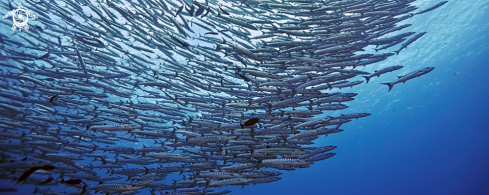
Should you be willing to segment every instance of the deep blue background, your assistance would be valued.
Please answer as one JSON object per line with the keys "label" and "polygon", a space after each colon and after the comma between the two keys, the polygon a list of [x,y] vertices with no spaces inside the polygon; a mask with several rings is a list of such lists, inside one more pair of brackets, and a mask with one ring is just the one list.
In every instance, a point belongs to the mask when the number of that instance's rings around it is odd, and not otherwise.
{"label": "deep blue background", "polygon": [[[489,194],[489,79],[489,54],[487,50],[485,54],[459,64],[459,69],[446,73],[447,82],[443,85],[436,85],[425,91],[399,101],[391,112],[375,113],[369,117],[352,122],[342,127],[346,131],[330,136],[321,143],[325,145],[335,145],[340,146],[334,151],[338,153],[335,157],[315,164],[310,168],[285,173],[281,181],[265,185],[247,186],[242,190],[235,188],[235,194],[328,194],[332,195],[379,194],[411,195],[416,194],[449,194],[484,195]],[[437,74],[436,70],[428,75],[433,77]],[[406,109],[416,104],[421,106]],[[390,98],[386,88],[386,98]]]}
{"label": "deep blue background", "polygon": [[[396,93],[407,93],[401,99],[390,105],[393,109],[373,108],[372,116],[354,121],[341,127],[346,131],[321,139],[319,145],[337,145],[337,155],[327,160],[316,163],[310,168],[284,173],[281,181],[264,185],[247,186],[242,190],[234,188],[234,194],[284,194],[377,195],[384,194],[409,195],[418,194],[429,195],[433,194],[454,195],[489,195],[489,51],[487,47],[478,55],[459,59],[455,61],[439,61],[434,71],[422,77],[395,86],[392,92],[387,92],[387,87],[379,85],[382,100],[389,101],[398,99]],[[443,79],[442,84],[434,84],[425,89],[426,82],[439,82],[433,79]],[[358,101],[370,102],[367,97]],[[489,43],[486,38],[483,43]]]}
{"label": "deep blue background", "polygon": [[[370,112],[371,116],[353,121],[341,127],[346,131],[319,139],[318,145],[334,145],[339,147],[333,151],[338,154],[328,160],[317,162],[309,168],[283,173],[281,181],[253,186],[237,187],[226,187],[222,189],[232,189],[235,195],[263,194],[376,195],[489,195],[489,48],[488,29],[489,23],[488,2],[478,1],[451,1],[441,8],[423,15],[417,16],[407,23],[413,24],[408,31],[429,32],[397,56],[392,57],[394,65],[400,64],[406,66],[402,70],[371,80],[368,85],[362,84],[351,90],[360,92],[356,101],[347,103],[350,107],[346,112]],[[434,71],[426,75],[395,86],[391,92],[379,83],[394,80],[396,76],[427,66],[436,66]],[[34,187],[27,185],[17,185],[20,194],[30,194]],[[423,8],[436,4],[438,0],[418,1],[424,3]],[[2,180],[2,185],[12,185]]]}

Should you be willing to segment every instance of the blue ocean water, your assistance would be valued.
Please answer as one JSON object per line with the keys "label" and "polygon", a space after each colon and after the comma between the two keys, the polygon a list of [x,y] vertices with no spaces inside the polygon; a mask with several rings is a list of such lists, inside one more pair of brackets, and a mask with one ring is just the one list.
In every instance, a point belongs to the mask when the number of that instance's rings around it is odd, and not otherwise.
{"label": "blue ocean water", "polygon": [[[405,22],[414,24],[408,31],[429,32],[425,36],[404,50],[400,54],[365,70],[377,69],[390,65],[406,65],[407,69],[374,79],[367,85],[363,84],[352,89],[360,94],[345,112],[370,112],[370,117],[358,119],[341,127],[346,131],[317,140],[317,145],[337,145],[336,156],[327,160],[318,162],[309,168],[284,173],[280,181],[262,185],[239,187],[223,187],[223,189],[232,189],[234,194],[327,194],[338,195],[361,194],[467,194],[481,195],[489,194],[489,125],[488,121],[489,117],[489,40],[487,36],[489,32],[489,3],[484,1],[451,1],[441,8],[427,14],[415,17]],[[398,85],[390,92],[380,83],[394,80],[396,75],[402,75],[419,68],[429,66],[436,67],[434,71],[426,75]],[[418,7],[434,5],[438,1],[429,1],[418,2]],[[30,186],[20,190],[20,194],[31,193],[34,188]]]}
{"label": "blue ocean water", "polygon": [[[411,19],[412,27],[418,31],[428,31],[427,35],[397,56],[387,60],[390,65],[398,64],[410,67],[436,66],[434,71],[422,77],[395,86],[391,92],[379,83],[395,79],[395,73],[383,78],[376,78],[363,88],[366,93],[360,93],[358,99],[350,104],[352,110],[372,113],[370,117],[359,119],[341,127],[346,131],[331,135],[321,140],[321,145],[337,145],[337,155],[330,159],[316,163],[310,168],[284,173],[281,181],[265,185],[247,186],[243,189],[236,187],[233,194],[245,195],[250,194],[283,194],[376,195],[431,195],[435,194],[452,195],[489,195],[489,134],[489,3],[482,1],[450,1],[445,6],[428,14]],[[422,1],[423,5],[434,5],[436,1]]]}

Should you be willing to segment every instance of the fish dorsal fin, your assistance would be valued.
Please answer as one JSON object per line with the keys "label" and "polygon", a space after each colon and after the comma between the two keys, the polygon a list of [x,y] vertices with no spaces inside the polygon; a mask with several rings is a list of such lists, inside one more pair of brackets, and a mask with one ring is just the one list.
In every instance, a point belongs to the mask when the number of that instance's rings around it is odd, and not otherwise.
{"label": "fish dorsal fin", "polygon": [[373,72],[378,72],[380,70],[376,70]]}

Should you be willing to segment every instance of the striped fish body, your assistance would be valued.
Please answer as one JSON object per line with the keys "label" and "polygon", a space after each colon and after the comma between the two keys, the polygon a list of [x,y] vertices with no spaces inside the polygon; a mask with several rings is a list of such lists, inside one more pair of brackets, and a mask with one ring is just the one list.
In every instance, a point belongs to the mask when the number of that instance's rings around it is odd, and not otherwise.
{"label": "striped fish body", "polygon": [[232,179],[215,180],[211,180],[208,184],[207,186],[216,186],[220,187],[228,185],[242,185],[246,184],[254,179],[246,178],[234,178]]}
{"label": "striped fish body", "polygon": [[144,156],[158,159],[188,159],[192,157],[175,153],[170,153],[162,152],[164,153],[159,153],[147,154]]}
{"label": "striped fish body", "polygon": [[261,164],[264,165],[286,165],[299,166],[312,164],[313,163],[304,160],[298,159],[284,158],[280,158],[282,159],[269,159],[263,160]]}
{"label": "striped fish body", "polygon": [[273,154],[284,155],[301,155],[306,153],[306,152],[300,149],[290,148],[266,148],[264,149],[260,149],[255,151],[255,153]]}
{"label": "striped fish body", "polygon": [[93,186],[88,187],[86,190],[105,191],[112,191],[119,192],[132,191],[143,188],[143,186],[139,186],[134,184],[130,184],[112,183],[108,183],[106,184],[101,184]]}
{"label": "striped fish body", "polygon": [[200,172],[198,175],[199,177],[204,178],[218,178],[225,179],[234,178],[238,178],[245,177],[242,174],[229,172]]}
{"label": "striped fish body", "polygon": [[417,77],[421,76],[430,72],[435,68],[433,67],[427,67],[422,69],[414,71],[403,76],[399,76],[399,77],[396,81],[385,83],[380,83],[386,85],[389,87],[389,91],[391,91],[391,90],[395,84],[402,83],[404,83],[409,80]]}
{"label": "striped fish body", "polygon": [[214,142],[227,141],[236,138],[236,136],[205,136],[201,137],[193,138],[189,139],[189,142],[194,142],[203,143]]}
{"label": "striped fish body", "polygon": [[109,131],[126,130],[134,130],[140,128],[139,126],[129,125],[123,124],[125,125],[117,124],[115,125],[95,125],[90,127],[89,130],[94,130]]}

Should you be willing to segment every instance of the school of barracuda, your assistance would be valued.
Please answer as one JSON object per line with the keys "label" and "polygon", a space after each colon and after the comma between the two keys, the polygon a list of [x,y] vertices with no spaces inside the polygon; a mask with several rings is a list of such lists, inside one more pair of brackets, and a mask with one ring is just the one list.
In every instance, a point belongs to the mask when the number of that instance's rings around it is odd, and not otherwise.
{"label": "school of barracuda", "polygon": [[[81,0],[26,0],[22,5],[34,14],[26,28],[12,31],[12,18],[0,19],[0,68],[0,128],[0,179],[11,184],[0,188],[0,192],[15,192],[23,185],[35,185],[35,194],[227,194],[231,191],[219,188],[230,185],[244,186],[279,181],[282,170],[289,171],[310,166],[314,163],[336,155],[331,152],[337,146],[315,146],[313,141],[322,136],[343,131],[340,126],[357,118],[366,117],[370,113],[353,113],[331,116],[326,113],[348,108],[347,102],[352,101],[357,94],[342,92],[338,89],[354,87],[386,73],[398,70],[408,65],[393,65],[370,74],[354,68],[374,64],[398,53],[427,32],[397,33],[411,25],[398,23],[442,6],[447,0],[419,11],[412,0],[232,0],[225,1],[103,0],[97,1]],[[384,83],[391,90],[394,85],[430,72],[434,67],[427,67],[402,76],[398,80]],[[0,4],[2,16],[16,9],[20,4],[3,0]],[[398,51],[385,53],[379,52],[401,43]],[[374,45],[376,53],[359,53]],[[52,186],[64,186],[61,192]]]}

